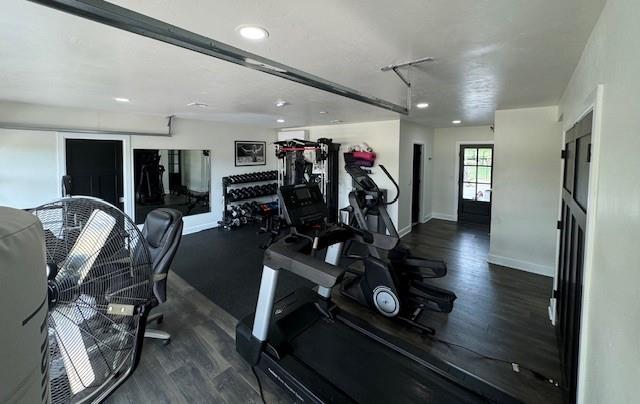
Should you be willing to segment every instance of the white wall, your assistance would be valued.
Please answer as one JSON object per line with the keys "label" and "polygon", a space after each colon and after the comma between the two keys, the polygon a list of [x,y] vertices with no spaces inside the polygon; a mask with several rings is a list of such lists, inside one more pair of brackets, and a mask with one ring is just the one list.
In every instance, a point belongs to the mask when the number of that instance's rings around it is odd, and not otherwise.
{"label": "white wall", "polygon": [[60,179],[57,174],[56,136],[52,133],[42,132],[5,130],[0,129],[0,206],[8,206],[20,209],[31,208],[56,199],[60,196]]}
{"label": "white wall", "polygon": [[168,118],[156,115],[127,113],[128,106],[123,104],[121,112],[110,112],[76,108],[65,108],[34,104],[0,101],[0,122],[21,123],[35,125],[101,130],[140,132],[168,133]]}
{"label": "white wall", "polygon": [[[276,136],[276,130],[243,125],[183,119],[176,119],[173,128],[173,137],[132,136],[131,141],[131,147],[145,149],[153,148],[162,149],[211,149],[211,204],[212,212],[204,214],[185,217],[185,226],[189,232],[200,230],[217,226],[217,221],[221,220],[222,214],[223,198],[221,181],[222,177],[237,174],[275,169],[276,161],[272,145]],[[267,166],[253,166],[235,167],[234,156],[234,140],[261,140],[267,142]],[[195,173],[198,177],[201,170],[197,169]]]}
{"label": "white wall", "polygon": [[560,192],[560,176],[561,125],[558,121],[558,107],[546,107],[495,111],[495,129],[493,194],[489,261],[493,263],[549,276],[554,275],[557,232],[556,225]]}
{"label": "white wall", "polygon": [[494,140],[493,134],[488,126],[480,127],[456,127],[435,129],[431,178],[433,186],[431,190],[432,196],[432,217],[449,220],[457,220],[457,205],[458,179],[457,156],[459,152],[459,143],[486,143]]}
{"label": "white wall", "polygon": [[589,204],[583,296],[583,308],[578,398],[581,403],[636,403],[640,394],[640,309],[640,157],[640,75],[640,3],[636,0],[609,0],[606,4],[562,99],[561,110],[564,116],[564,128],[568,129],[593,102],[593,94],[599,84],[603,84],[602,109],[596,111],[593,137]]}
{"label": "white wall", "polygon": [[[344,160],[342,155],[350,145],[366,142],[374,149],[377,154],[376,164],[383,164],[392,176],[397,180],[399,173],[399,148],[400,120],[386,121],[306,127],[297,129],[309,130],[311,140],[316,140],[323,137],[332,139],[337,143],[341,143],[340,155],[339,194],[339,208],[348,206],[348,194],[352,189],[352,179],[344,170]],[[389,190],[389,196],[393,198],[394,187],[379,168],[374,167],[372,177],[381,189],[385,188]],[[398,226],[398,203],[389,206],[389,214],[395,225]]]}
{"label": "white wall", "polygon": [[[212,212],[204,214],[185,217],[185,232],[192,232],[216,226],[222,215],[222,194],[221,177],[233,174],[274,169],[276,161],[270,145],[275,139],[276,131],[269,128],[183,119],[175,119],[172,137],[148,136],[129,136],[131,149],[141,148],[164,149],[211,149],[212,188],[211,203]],[[57,133],[51,132],[0,130],[0,205],[22,208],[32,207],[60,196],[60,180],[57,169]],[[0,108],[0,121],[4,121],[64,127],[69,126],[88,129],[131,130],[146,132],[160,132],[167,121],[161,117],[105,113],[87,110],[59,108],[24,104],[1,103]],[[267,166],[234,167],[234,140],[261,140],[267,142]],[[132,159],[132,151],[124,157]]]}
{"label": "white wall", "polygon": [[420,201],[420,221],[425,223],[431,216],[431,195],[432,181],[431,177],[434,130],[421,125],[406,121],[400,121],[400,130],[399,169],[400,176],[397,180],[400,187],[400,198],[398,208],[398,230],[401,236],[411,232],[412,201],[413,181],[413,144],[423,144],[422,157],[422,179]]}

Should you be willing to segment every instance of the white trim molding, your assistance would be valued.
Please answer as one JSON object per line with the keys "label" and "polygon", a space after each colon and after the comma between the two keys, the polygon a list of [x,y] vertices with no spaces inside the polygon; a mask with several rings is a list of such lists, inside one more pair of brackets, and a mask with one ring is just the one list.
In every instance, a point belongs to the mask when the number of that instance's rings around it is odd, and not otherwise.
{"label": "white trim molding", "polygon": [[577,122],[589,113],[591,104],[593,112],[591,154],[591,159],[589,171],[588,198],[588,205],[586,221],[583,272],[583,288],[579,348],[577,395],[577,402],[585,402],[585,386],[587,382],[585,369],[588,362],[587,354],[585,349],[588,345],[588,334],[584,331],[590,328],[590,320],[589,313],[591,309],[591,281],[593,270],[593,254],[595,242],[594,226],[598,204],[600,148],[602,133],[602,124],[604,104],[604,96],[605,88],[603,84],[599,84],[585,102],[587,106],[583,114],[573,120]]}
{"label": "white trim molding", "polygon": [[433,217],[432,213],[428,213],[422,217],[421,223],[426,223],[432,219]]}
{"label": "white trim molding", "polygon": [[401,238],[410,233],[411,233],[412,229],[412,225],[410,223],[409,225],[404,227],[405,228],[400,229],[398,233],[400,237]]}
{"label": "white trim molding", "polygon": [[436,212],[434,212],[430,215],[430,219],[438,219],[452,221],[457,221],[457,215],[448,214]]}
{"label": "white trim molding", "polygon": [[493,254],[489,254],[487,261],[492,264],[498,265],[511,268],[545,276],[552,277],[554,276],[555,270],[552,266],[548,266],[534,263],[513,258]]}
{"label": "white trim molding", "polygon": [[[98,140],[114,140],[122,142],[123,183],[124,213],[131,218],[134,218],[135,208],[134,200],[135,196],[133,180],[133,153],[131,147],[130,135],[106,134],[97,134],[58,132],[56,133],[57,149],[57,177],[59,182],[64,174],[66,176],[66,139],[73,139]],[[61,186],[59,196],[63,198]]]}
{"label": "white trim molding", "polygon": [[[212,229],[218,227],[218,224],[214,222],[208,222],[210,223],[206,223],[191,225],[187,225],[187,223],[186,222],[182,233],[184,235],[191,234],[206,230]],[[185,217],[185,223],[187,217]],[[194,215],[192,216],[196,216],[198,215]]]}

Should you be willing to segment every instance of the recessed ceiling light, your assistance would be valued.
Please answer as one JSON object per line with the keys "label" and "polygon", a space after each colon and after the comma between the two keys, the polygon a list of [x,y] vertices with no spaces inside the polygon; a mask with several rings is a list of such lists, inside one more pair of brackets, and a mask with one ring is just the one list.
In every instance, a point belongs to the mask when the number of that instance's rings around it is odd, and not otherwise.
{"label": "recessed ceiling light", "polygon": [[416,107],[420,109],[424,109],[429,107],[429,103],[423,102],[416,104]]}
{"label": "recessed ceiling light", "polygon": [[328,112],[326,111],[319,111],[319,114],[328,114]]}
{"label": "recessed ceiling light", "polygon": [[128,98],[118,97],[114,97],[114,99],[116,102],[125,103],[129,103],[130,101],[130,99]]}
{"label": "recessed ceiling light", "polygon": [[457,124],[455,125],[460,124],[463,122],[460,120],[454,120],[453,119],[452,124]]}
{"label": "recessed ceiling light", "polygon": [[267,30],[261,27],[253,25],[241,25],[236,28],[237,32],[243,37],[250,40],[256,41],[260,41],[268,38],[269,34]]}
{"label": "recessed ceiling light", "polygon": [[277,119],[276,122],[279,123],[284,123],[287,122],[283,119]]}
{"label": "recessed ceiling light", "polygon": [[341,123],[344,121],[337,119],[335,120],[331,120],[330,123]]}
{"label": "recessed ceiling light", "polygon": [[275,107],[283,107],[289,104],[287,101],[283,100],[278,100],[275,105],[277,106]]}
{"label": "recessed ceiling light", "polygon": [[193,107],[206,108],[209,106],[208,104],[200,102],[195,102],[195,101],[187,104],[187,106]]}

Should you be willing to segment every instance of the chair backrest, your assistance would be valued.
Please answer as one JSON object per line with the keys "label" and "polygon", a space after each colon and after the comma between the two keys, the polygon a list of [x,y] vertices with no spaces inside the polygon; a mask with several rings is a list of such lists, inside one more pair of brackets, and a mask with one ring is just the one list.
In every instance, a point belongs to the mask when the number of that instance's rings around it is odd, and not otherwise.
{"label": "chair backrest", "polygon": [[166,299],[166,275],[167,275],[176,252],[180,243],[183,225],[182,213],[174,209],[164,208],[158,208],[148,213],[144,225],[142,232],[147,242],[153,267],[153,272],[156,279],[154,283],[154,294],[159,303],[163,303]]}

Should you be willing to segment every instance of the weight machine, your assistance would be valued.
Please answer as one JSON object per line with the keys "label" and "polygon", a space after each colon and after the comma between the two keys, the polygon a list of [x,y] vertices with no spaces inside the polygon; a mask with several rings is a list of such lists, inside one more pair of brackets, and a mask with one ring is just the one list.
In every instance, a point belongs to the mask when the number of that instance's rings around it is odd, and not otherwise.
{"label": "weight machine", "polygon": [[298,139],[283,140],[275,142],[275,153],[278,160],[278,185],[318,184],[328,207],[328,223],[338,223],[338,191],[339,153],[340,145],[327,138],[321,138],[316,141],[310,141]]}

